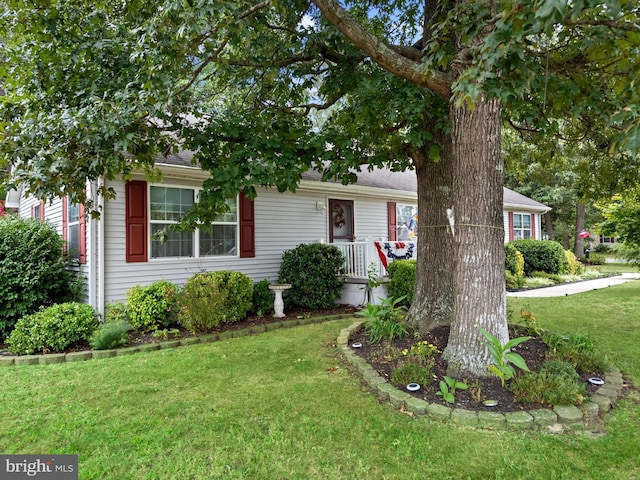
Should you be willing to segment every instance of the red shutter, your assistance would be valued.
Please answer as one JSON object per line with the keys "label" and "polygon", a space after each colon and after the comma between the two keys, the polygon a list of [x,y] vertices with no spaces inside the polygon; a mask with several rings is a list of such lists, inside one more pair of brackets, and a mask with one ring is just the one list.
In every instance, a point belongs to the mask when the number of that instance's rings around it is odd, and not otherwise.
{"label": "red shutter", "polygon": [[397,219],[396,202],[387,202],[388,226],[388,240],[393,241],[397,240]]}
{"label": "red shutter", "polygon": [[249,199],[242,192],[239,196],[239,207],[240,229],[240,244],[239,253],[241,258],[250,258],[255,257],[255,232],[254,209],[254,201]]}
{"label": "red shutter", "polygon": [[79,206],[79,255],[78,260],[80,264],[86,264],[87,260],[86,247],[86,221],[84,207],[81,203]]}
{"label": "red shutter", "polygon": [[509,237],[509,241],[513,241],[514,239],[514,225],[513,212],[508,212],[508,219]]}
{"label": "red shutter", "polygon": [[148,243],[147,234],[147,183],[144,181],[128,181],[125,187],[125,200],[126,206],[125,210],[126,242],[126,262],[147,262],[147,247]]}
{"label": "red shutter", "polygon": [[68,219],[68,200],[65,195],[62,199],[62,232],[63,246],[65,253],[67,248],[68,233],[67,229]]}
{"label": "red shutter", "polygon": [[535,219],[535,214],[532,213],[531,216],[531,237],[532,239],[536,239]]}
{"label": "red shutter", "polygon": [[42,221],[44,221],[45,215],[45,203],[46,202],[42,201],[40,203],[40,215],[39,219]]}

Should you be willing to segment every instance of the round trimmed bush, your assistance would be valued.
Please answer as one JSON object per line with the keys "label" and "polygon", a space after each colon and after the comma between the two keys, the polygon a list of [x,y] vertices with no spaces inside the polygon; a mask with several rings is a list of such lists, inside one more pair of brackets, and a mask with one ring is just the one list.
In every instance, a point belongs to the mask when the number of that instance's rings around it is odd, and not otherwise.
{"label": "round trimmed bush", "polygon": [[554,241],[549,241],[529,239],[522,239],[511,242],[514,247],[524,256],[524,273],[528,276],[534,271],[540,271],[552,274],[559,274],[565,262],[564,249],[560,244]]}
{"label": "round trimmed bush", "polygon": [[253,286],[251,278],[245,274],[235,271],[215,271],[208,274],[218,289],[224,293],[225,298],[221,308],[224,310],[225,319],[225,323],[232,323],[246,318],[247,314],[252,308]]}
{"label": "round trimmed bush", "polygon": [[89,339],[99,325],[98,316],[90,305],[73,302],[69,302],[52,306],[22,318],[16,323],[15,328],[7,340],[12,352],[18,354],[26,354],[60,352],[76,342]]}
{"label": "round trimmed bush", "polygon": [[345,258],[339,249],[332,245],[315,243],[317,244],[302,244],[293,249],[284,252],[279,274],[279,282],[291,284],[292,288],[288,292],[286,301],[305,308],[325,308],[333,306],[341,294],[342,287],[344,283],[343,275]]}
{"label": "round trimmed bush", "polygon": [[70,299],[70,274],[65,268],[65,263],[62,255],[63,249],[62,239],[51,225],[34,219],[22,219],[15,216],[7,216],[0,219],[0,340],[7,337],[18,320],[25,315],[35,312],[40,306]]}
{"label": "round trimmed bush", "polygon": [[569,250],[564,250],[564,256],[565,256],[563,265],[560,273],[574,275],[581,275],[584,271],[584,266],[579,262],[574,253]]}
{"label": "round trimmed bush", "polygon": [[177,298],[178,290],[177,286],[170,282],[165,280],[160,280],[146,286],[137,285],[129,289],[126,294],[127,302],[127,312],[129,316],[129,322],[134,329],[146,332],[168,327],[175,322],[178,304]]}
{"label": "round trimmed bush", "polygon": [[253,285],[253,306],[254,310],[259,317],[261,317],[270,312],[273,308],[274,300],[273,295],[269,289],[270,282],[266,278]]}

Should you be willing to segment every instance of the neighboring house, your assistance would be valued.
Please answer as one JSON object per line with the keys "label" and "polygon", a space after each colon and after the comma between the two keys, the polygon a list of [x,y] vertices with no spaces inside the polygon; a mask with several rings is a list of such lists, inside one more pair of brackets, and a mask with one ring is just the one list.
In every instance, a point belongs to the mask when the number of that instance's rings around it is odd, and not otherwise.
{"label": "neighboring house", "polygon": [[[312,172],[305,174],[296,193],[280,193],[273,189],[257,189],[257,199],[250,201],[242,195],[230,202],[231,210],[208,228],[189,233],[171,232],[164,241],[155,237],[155,233],[176,222],[197,198],[199,188],[208,174],[193,166],[188,155],[180,154],[158,162],[164,176],[162,183],[147,182],[142,175],[130,181],[107,181],[106,186],[115,189],[117,199],[104,203],[100,220],[85,218],[82,206],[72,204],[65,199],[46,203],[11,192],[6,206],[18,207],[20,216],[38,218],[54,224],[67,243],[67,249],[86,281],[86,301],[102,313],[106,303],[125,299],[126,290],[137,284],[147,284],[162,278],[181,285],[192,275],[203,270],[233,270],[245,273],[255,281],[266,279],[276,282],[283,252],[303,243],[323,242],[337,244],[345,254],[348,280],[340,303],[365,304],[364,285],[369,267],[373,266],[380,275],[385,273],[378,254],[381,246],[388,242],[394,247],[403,246],[398,241],[415,233],[417,186],[414,172],[395,173],[385,170],[361,171],[357,184],[347,186],[333,182],[321,182],[319,174]],[[540,217],[549,208],[505,188],[505,241],[517,238],[541,238]],[[96,191],[95,185],[87,185],[88,192]]]}

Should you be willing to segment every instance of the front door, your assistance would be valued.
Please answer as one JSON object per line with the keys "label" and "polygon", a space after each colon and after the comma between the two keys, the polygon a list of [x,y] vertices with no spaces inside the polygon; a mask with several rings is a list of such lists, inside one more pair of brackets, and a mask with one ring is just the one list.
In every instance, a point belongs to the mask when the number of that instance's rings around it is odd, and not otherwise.
{"label": "front door", "polygon": [[345,200],[329,199],[329,239],[331,243],[338,242],[352,242],[355,240],[354,231],[354,212],[353,201],[349,200]]}

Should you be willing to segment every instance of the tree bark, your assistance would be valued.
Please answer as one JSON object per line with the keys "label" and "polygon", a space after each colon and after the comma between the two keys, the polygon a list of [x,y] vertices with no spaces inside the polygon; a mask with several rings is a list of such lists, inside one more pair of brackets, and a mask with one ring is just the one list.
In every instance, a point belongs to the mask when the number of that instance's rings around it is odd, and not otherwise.
{"label": "tree bark", "polygon": [[453,239],[447,227],[448,223],[446,209],[452,207],[452,148],[450,135],[439,130],[435,123],[427,126],[441,147],[440,157],[439,161],[430,160],[423,150],[412,155],[417,174],[419,227],[417,251],[416,279],[412,304],[407,316],[407,321],[422,333],[426,332],[438,326],[450,324],[453,310],[453,290],[452,286],[454,261]]}
{"label": "tree bark", "polygon": [[576,227],[574,249],[574,253],[576,257],[580,257],[584,256],[584,240],[580,237],[580,233],[585,230],[585,207],[582,201],[578,200],[576,208]]}
{"label": "tree bark", "polygon": [[550,240],[554,240],[554,235],[552,219],[552,215],[551,211],[547,211],[544,215],[545,227],[547,235],[547,239]]}
{"label": "tree bark", "polygon": [[495,99],[485,101],[480,97],[472,109],[452,106],[450,110],[453,148],[453,176],[454,210],[453,244],[456,258],[453,282],[453,316],[449,341],[444,353],[451,374],[457,376],[488,376],[487,366],[493,360],[483,342],[484,338],[477,328],[478,324],[499,339],[503,345],[509,340],[506,317],[506,298],[504,278],[504,231],[502,211],[503,197],[503,165],[500,147],[501,104]]}

